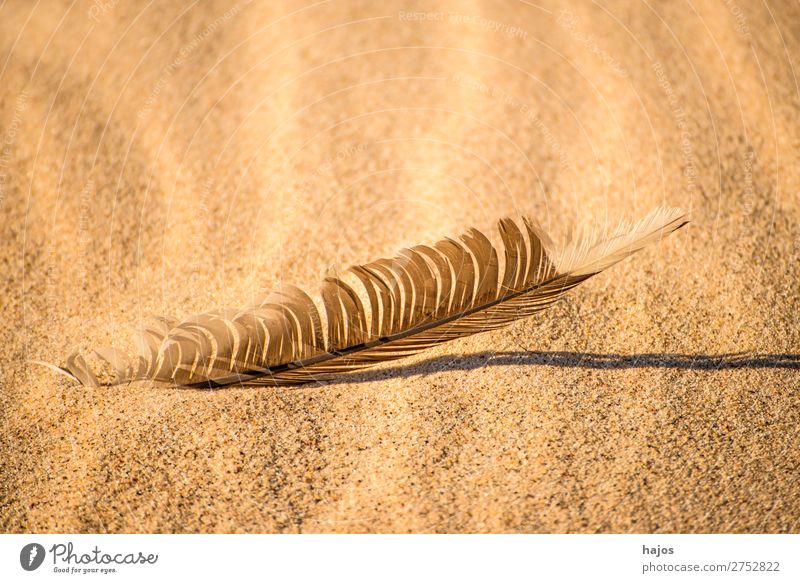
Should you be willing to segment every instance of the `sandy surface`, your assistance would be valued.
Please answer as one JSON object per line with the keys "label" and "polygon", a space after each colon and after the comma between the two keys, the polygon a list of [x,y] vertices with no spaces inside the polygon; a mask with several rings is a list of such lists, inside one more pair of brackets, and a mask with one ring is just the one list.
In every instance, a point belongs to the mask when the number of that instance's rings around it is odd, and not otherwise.
{"label": "sandy surface", "polygon": [[[555,2],[454,2],[450,5],[353,1],[177,4],[4,1],[0,10],[0,188],[1,236],[0,527],[3,531],[112,532],[800,532],[799,139],[800,8],[794,2],[576,3],[565,12]],[[344,381],[305,388],[196,391],[150,386],[91,389],[75,386],[25,359],[61,362],[72,346],[127,345],[132,327],[149,313],[183,314],[242,303],[280,280],[311,288],[329,265],[361,262],[518,212],[534,215],[558,237],[575,221],[640,215],[661,203],[690,208],[694,223],[667,240],[582,286],[548,312],[499,332],[476,336]],[[441,10],[424,18],[408,13]]]}

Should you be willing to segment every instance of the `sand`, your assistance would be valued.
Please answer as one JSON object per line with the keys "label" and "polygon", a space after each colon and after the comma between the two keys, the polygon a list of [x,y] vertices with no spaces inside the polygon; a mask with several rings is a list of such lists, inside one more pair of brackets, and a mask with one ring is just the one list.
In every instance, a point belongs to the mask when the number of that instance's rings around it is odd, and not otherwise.
{"label": "sand", "polygon": [[[158,3],[100,2],[9,2],[0,6],[0,185],[1,239],[0,531],[23,532],[800,532],[800,342],[798,278],[800,274],[800,119],[798,4],[789,2],[593,3],[517,2],[251,2]],[[585,284],[543,315],[336,382],[304,387],[196,391],[149,385],[94,389],[77,386],[26,360],[62,361],[72,347],[129,346],[132,327],[152,313],[180,316],[225,305],[238,306],[281,280],[312,289],[329,266],[363,262],[473,226],[488,228],[502,215],[530,214],[561,238],[574,223],[640,216],[659,203],[689,208],[693,222],[670,238]]]}

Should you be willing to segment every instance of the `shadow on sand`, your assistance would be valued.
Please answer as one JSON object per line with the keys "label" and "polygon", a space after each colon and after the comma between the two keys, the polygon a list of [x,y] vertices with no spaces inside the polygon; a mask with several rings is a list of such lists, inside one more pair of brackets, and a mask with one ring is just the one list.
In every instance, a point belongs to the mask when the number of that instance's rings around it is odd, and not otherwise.
{"label": "shadow on sand", "polygon": [[481,352],[464,356],[445,356],[432,358],[410,365],[401,365],[375,370],[370,370],[334,379],[336,383],[354,383],[389,378],[405,378],[445,370],[471,370],[489,366],[533,365],[539,366],[602,369],[656,368],[714,371],[732,369],[756,369],[765,368],[788,369],[800,369],[800,354],[770,354],[744,353],[709,355],[700,355],[665,353],[649,353],[628,355],[573,352]]}

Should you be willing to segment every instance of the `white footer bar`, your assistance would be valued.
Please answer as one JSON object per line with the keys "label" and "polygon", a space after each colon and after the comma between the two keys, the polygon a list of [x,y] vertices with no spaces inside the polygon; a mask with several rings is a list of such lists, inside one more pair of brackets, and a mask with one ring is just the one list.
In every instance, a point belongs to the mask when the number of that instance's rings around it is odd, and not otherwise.
{"label": "white footer bar", "polygon": [[191,576],[202,580],[327,581],[440,581],[558,581],[563,579],[589,581],[764,581],[769,582],[800,581],[800,535],[0,535],[0,581],[186,581]]}

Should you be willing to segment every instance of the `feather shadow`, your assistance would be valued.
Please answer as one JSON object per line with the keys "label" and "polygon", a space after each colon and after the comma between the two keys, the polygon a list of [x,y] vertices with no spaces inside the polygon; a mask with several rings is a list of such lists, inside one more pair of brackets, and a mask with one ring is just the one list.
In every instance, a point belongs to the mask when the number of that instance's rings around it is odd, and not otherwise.
{"label": "feather shadow", "polygon": [[455,370],[472,370],[493,366],[513,366],[517,365],[597,369],[602,370],[648,368],[713,371],[736,369],[800,369],[800,354],[730,353],[713,355],[669,353],[653,353],[631,354],[571,352],[563,351],[507,352],[490,352],[486,351],[463,356],[443,356],[431,358],[407,366],[396,366],[362,372],[331,380],[330,383],[356,383],[393,378],[407,378]]}

